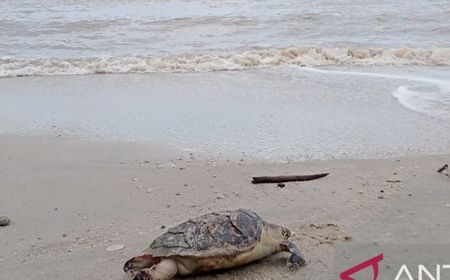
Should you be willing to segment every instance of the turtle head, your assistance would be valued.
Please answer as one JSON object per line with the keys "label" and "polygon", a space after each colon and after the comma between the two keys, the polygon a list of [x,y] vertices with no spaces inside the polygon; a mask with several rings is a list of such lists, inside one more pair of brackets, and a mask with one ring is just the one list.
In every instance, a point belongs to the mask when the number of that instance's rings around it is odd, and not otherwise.
{"label": "turtle head", "polygon": [[276,240],[288,240],[292,235],[292,234],[289,229],[288,229],[285,227],[273,224],[268,224],[268,230],[271,236]]}

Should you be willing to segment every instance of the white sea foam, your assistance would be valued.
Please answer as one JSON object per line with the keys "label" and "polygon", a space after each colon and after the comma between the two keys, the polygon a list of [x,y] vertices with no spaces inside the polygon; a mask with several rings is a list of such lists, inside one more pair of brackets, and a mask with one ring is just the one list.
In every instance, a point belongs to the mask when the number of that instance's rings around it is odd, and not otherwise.
{"label": "white sea foam", "polygon": [[403,85],[392,91],[392,95],[405,107],[411,110],[431,116],[439,118],[450,118],[450,81],[446,80],[413,75],[405,75],[385,73],[360,72],[354,71],[325,70],[306,67],[298,68],[304,71],[310,71],[325,74],[341,75],[364,76],[411,81],[420,82],[422,85],[409,86]]}
{"label": "white sea foam", "polygon": [[389,49],[371,48],[330,48],[308,47],[290,47],[286,48],[276,48],[252,50],[241,52],[217,53],[196,53],[162,56],[128,55],[99,57],[95,58],[45,59],[27,59],[5,58],[0,59],[0,77],[51,75],[99,74],[108,73],[146,73],[201,72],[242,70],[255,68],[276,66],[289,64],[302,66],[363,65],[450,65],[450,48],[433,48],[429,49],[411,48],[393,48]]}
{"label": "white sea foam", "polygon": [[401,104],[410,109],[418,112],[437,117],[450,118],[450,83],[445,84],[441,84],[436,87],[410,86],[399,86],[393,93],[394,96]]}

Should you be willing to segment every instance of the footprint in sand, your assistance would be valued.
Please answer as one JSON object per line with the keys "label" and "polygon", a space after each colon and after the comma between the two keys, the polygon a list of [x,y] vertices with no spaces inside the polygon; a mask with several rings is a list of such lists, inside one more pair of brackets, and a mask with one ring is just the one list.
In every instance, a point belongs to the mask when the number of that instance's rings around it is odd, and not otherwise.
{"label": "footprint in sand", "polygon": [[338,241],[348,241],[352,238],[349,236],[344,234],[344,233],[337,224],[332,223],[316,224],[312,223],[312,224],[302,226],[296,234],[298,239],[301,244],[308,246],[318,246],[324,244],[332,245]]}

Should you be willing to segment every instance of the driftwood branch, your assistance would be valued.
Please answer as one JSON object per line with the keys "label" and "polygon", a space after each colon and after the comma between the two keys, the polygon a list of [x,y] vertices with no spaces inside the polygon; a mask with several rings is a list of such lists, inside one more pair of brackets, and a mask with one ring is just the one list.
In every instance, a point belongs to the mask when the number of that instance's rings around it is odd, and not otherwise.
{"label": "driftwood branch", "polygon": [[443,171],[448,169],[448,164],[444,164],[442,167],[437,170],[437,172],[442,173]]}
{"label": "driftwood branch", "polygon": [[256,177],[252,177],[252,182],[253,184],[266,183],[279,183],[295,181],[307,181],[321,178],[326,176],[330,174],[328,173],[319,173],[321,174],[305,175],[297,175],[277,176],[268,176]]}

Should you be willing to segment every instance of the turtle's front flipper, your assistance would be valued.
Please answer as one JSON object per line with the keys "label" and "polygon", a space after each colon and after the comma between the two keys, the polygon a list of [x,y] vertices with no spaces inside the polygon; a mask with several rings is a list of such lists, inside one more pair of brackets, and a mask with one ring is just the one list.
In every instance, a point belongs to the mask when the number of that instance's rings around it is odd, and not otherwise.
{"label": "turtle's front flipper", "polygon": [[177,265],[175,261],[171,259],[163,259],[161,262],[156,265],[155,265],[150,268],[143,269],[135,276],[133,280],[168,280],[173,278],[178,272],[178,270]]}
{"label": "turtle's front flipper", "polygon": [[145,255],[137,256],[132,258],[126,262],[123,268],[124,272],[129,273],[133,275],[141,270],[145,268],[149,268],[156,264],[160,262],[160,258],[156,258],[149,254],[143,254]]}
{"label": "turtle's front flipper", "polygon": [[294,243],[288,240],[285,240],[280,243],[281,252],[282,251],[290,252],[291,254],[287,261],[287,267],[291,269],[296,268],[305,264],[305,260],[303,256],[300,251]]}

